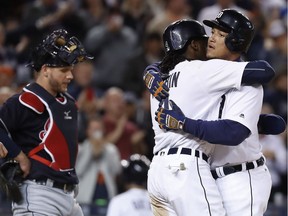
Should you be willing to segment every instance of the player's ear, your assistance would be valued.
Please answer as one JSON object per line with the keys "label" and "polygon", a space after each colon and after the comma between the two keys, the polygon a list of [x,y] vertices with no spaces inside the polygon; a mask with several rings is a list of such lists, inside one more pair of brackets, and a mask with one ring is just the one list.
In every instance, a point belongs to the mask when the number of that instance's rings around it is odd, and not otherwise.
{"label": "player's ear", "polygon": [[48,77],[47,65],[46,67],[46,65],[42,65],[40,72],[42,72],[44,76],[44,77]]}
{"label": "player's ear", "polygon": [[198,42],[199,41],[193,40],[192,39],[189,45],[191,48],[192,49],[195,51],[199,50],[200,47],[198,46],[200,46]]}

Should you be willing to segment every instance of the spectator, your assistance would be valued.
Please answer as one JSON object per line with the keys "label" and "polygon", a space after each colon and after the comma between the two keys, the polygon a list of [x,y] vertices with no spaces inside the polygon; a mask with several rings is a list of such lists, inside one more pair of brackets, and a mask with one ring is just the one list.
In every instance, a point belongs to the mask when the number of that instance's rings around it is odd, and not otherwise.
{"label": "spectator", "polygon": [[13,68],[14,69],[15,69],[17,65],[16,50],[11,47],[7,46],[6,43],[6,28],[1,22],[0,25],[0,64],[8,66]]}
{"label": "spectator", "polygon": [[[287,147],[285,144],[284,139],[279,135],[268,135],[260,134],[259,136],[259,140],[262,146],[262,151],[266,159],[266,163],[271,175],[272,179],[272,188],[270,197],[269,201],[273,203],[275,194],[280,193],[284,195],[284,191],[282,187],[285,183],[286,182],[282,182],[282,176],[287,175],[287,159],[286,161]],[[267,104],[263,104],[262,113],[272,113],[273,111],[272,107],[271,106]]]}
{"label": "spectator", "polygon": [[[63,19],[71,15],[75,8],[72,0],[65,1],[51,0],[38,0],[34,1],[30,1],[26,3],[23,9],[20,19],[21,19],[18,27],[8,32],[8,38],[14,42],[19,40],[19,39],[23,40],[23,36],[25,36],[25,40],[29,40],[28,41],[22,51],[26,53],[30,51],[28,45],[32,46],[40,42],[41,38],[48,32],[57,28],[63,27],[62,23]],[[24,53],[23,55],[23,61],[26,61]],[[33,38],[33,40],[30,39]]]}
{"label": "spectator", "polygon": [[104,114],[104,123],[106,130],[106,135],[108,141],[115,144],[120,152],[121,159],[128,159],[132,154],[137,153],[142,153],[144,144],[143,145],[144,135],[144,131],[138,129],[137,125],[131,121],[129,121],[127,115],[126,110],[126,106],[124,97],[124,93],[121,89],[114,87],[110,87],[107,91],[104,96],[103,102]]}
{"label": "spectator", "polygon": [[[6,86],[2,86],[4,87],[0,87],[0,108],[7,99],[16,93],[13,88]],[[1,159],[0,161],[1,163]]]}
{"label": "spectator", "polygon": [[89,119],[87,131],[87,138],[80,146],[76,167],[79,178],[79,193],[77,197],[78,202],[82,204],[91,205],[89,212],[89,214],[100,216],[106,215],[107,207],[109,200],[117,194],[116,176],[119,174],[121,168],[120,163],[120,155],[114,144],[107,142],[104,136],[105,130],[101,117],[94,117]]}
{"label": "spectator", "polygon": [[94,115],[98,112],[98,108],[100,103],[95,91],[92,85],[92,79],[94,71],[94,66],[91,60],[77,64],[74,68],[73,73],[74,79],[71,84],[68,88],[68,92],[77,100],[77,104],[79,109],[78,122],[78,136],[79,142],[83,142],[86,136],[86,132],[87,120],[89,117]]}
{"label": "spectator", "polygon": [[287,30],[283,21],[279,19],[276,19],[271,22],[268,27],[268,32],[270,40],[270,44],[271,43],[269,47],[267,47],[268,51],[266,59],[276,71],[276,73],[286,72],[287,74]]}
{"label": "spectator", "polygon": [[129,61],[126,68],[124,75],[125,84],[123,88],[125,91],[129,91],[134,93],[137,97],[141,97],[142,94],[145,88],[143,81],[143,72],[146,66],[153,63],[153,62],[160,61],[163,55],[163,47],[162,42],[161,35],[155,32],[156,33],[149,33],[145,36],[143,44],[137,52],[133,56]]}
{"label": "spectator", "polygon": [[129,27],[123,25],[123,16],[118,9],[113,8],[109,10],[109,14],[104,23],[100,25],[94,27],[88,31],[87,36],[84,42],[85,47],[91,54],[95,56],[95,67],[96,71],[95,75],[93,79],[95,87],[100,90],[104,91],[113,86],[122,87],[125,85],[125,80],[123,79],[123,75],[125,67],[128,61],[134,53],[136,47],[137,41],[137,37],[134,31]]}
{"label": "spectator", "polygon": [[0,87],[6,86],[7,87],[12,87],[15,81],[14,79],[15,75],[15,71],[9,66],[5,66],[0,64]]}
{"label": "spectator", "polygon": [[145,133],[144,141],[146,145],[146,149],[145,154],[148,158],[150,160],[152,160],[154,154],[153,153],[153,148],[155,144],[154,135],[155,137],[154,131],[152,127],[151,117],[150,102],[150,94],[148,89],[146,89],[142,94],[141,100],[138,104],[138,106],[136,114],[136,122],[139,127],[146,132]]}
{"label": "spectator", "polygon": [[149,5],[154,16],[158,14],[162,13],[165,8],[166,0],[147,0],[147,4]]}
{"label": "spectator", "polygon": [[81,7],[77,13],[78,16],[82,21],[84,28],[85,34],[92,28],[103,23],[107,14],[107,8],[106,1],[104,0],[83,0],[82,3]]}
{"label": "spectator", "polygon": [[[199,12],[197,19],[198,21],[203,22],[203,20],[211,20],[215,19],[216,16],[217,18],[218,13],[224,9],[228,8],[237,10],[237,11],[241,12],[246,15],[247,15],[247,11],[244,9],[236,5],[235,0],[216,0],[214,5],[208,6],[207,6],[201,9]],[[211,30],[212,29],[207,26],[204,26],[207,34],[210,35]]]}
{"label": "spectator", "polygon": [[146,29],[147,23],[151,20],[154,15],[151,11],[151,9],[147,1],[139,0],[124,0],[122,4],[123,18],[124,25],[126,25],[132,28],[135,32],[137,35],[139,43],[143,40],[143,37]]}
{"label": "spectator", "polygon": [[157,32],[161,35],[169,24],[177,20],[185,18],[189,18],[190,10],[189,4],[188,4],[186,0],[168,0],[166,1],[165,2],[165,7],[163,11],[157,14],[155,14],[154,18],[148,23],[146,32],[150,33],[151,32]]}
{"label": "spectator", "polygon": [[270,104],[275,112],[277,114],[281,116],[286,122],[287,124],[287,71],[283,71],[282,73],[277,74],[273,81],[271,87],[266,89],[264,96],[264,102]]}

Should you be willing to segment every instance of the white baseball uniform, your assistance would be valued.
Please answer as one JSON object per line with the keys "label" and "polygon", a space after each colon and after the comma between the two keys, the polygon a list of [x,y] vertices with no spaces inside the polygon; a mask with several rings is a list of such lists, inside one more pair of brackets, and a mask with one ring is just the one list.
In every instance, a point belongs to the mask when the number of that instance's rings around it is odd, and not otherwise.
{"label": "white baseball uniform", "polygon": [[149,200],[149,196],[147,190],[138,188],[132,188],[127,191],[112,198],[110,202],[108,207],[108,211],[106,216],[153,216]]}
{"label": "white baseball uniform", "polygon": [[[223,199],[224,205],[228,216],[262,216],[266,210],[272,184],[271,177],[268,169],[264,163],[264,158],[261,152],[261,146],[259,140],[257,125],[262,106],[263,95],[263,91],[262,87],[242,86],[240,91],[234,90],[230,90],[225,96],[225,101],[221,118],[233,120],[238,122],[250,129],[251,135],[240,144],[236,146],[232,146],[216,145],[211,160],[211,167],[216,170],[217,178],[216,182]],[[242,171],[234,172],[233,170],[231,174],[226,175],[223,166],[236,166],[240,167]],[[216,112],[214,116],[219,116]],[[250,161],[250,164],[245,164]],[[250,166],[249,170],[246,169]]]}
{"label": "white baseball uniform", "polygon": [[[211,174],[207,156],[211,155],[214,146],[204,141],[197,139],[191,135],[180,131],[166,131],[159,128],[158,124],[154,119],[154,114],[160,104],[155,98],[151,98],[151,113],[155,138],[154,156],[148,173],[148,189],[154,215],[180,216],[188,216],[195,215],[208,216],[225,215],[225,211],[219,191]],[[186,117],[196,119],[206,119],[209,115],[213,108],[217,106],[218,98],[230,89],[234,88],[240,89],[242,74],[247,62],[230,62],[222,60],[217,60],[201,61],[197,60],[189,61],[186,60],[176,65],[174,69],[169,72],[170,76],[166,82],[170,89],[168,101],[170,98],[181,108]],[[167,104],[164,104],[165,109]]]}

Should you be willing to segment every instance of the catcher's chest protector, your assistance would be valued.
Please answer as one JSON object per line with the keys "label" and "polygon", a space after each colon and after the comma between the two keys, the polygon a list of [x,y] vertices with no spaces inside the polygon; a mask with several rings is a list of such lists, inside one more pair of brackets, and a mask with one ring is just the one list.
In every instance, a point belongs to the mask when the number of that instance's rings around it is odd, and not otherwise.
{"label": "catcher's chest protector", "polygon": [[[49,166],[58,171],[66,171],[74,168],[78,148],[77,137],[77,108],[73,99],[69,96],[63,93],[60,98],[55,98],[39,85],[34,83],[24,87],[24,93],[20,97],[20,102],[34,111],[41,115],[46,109],[50,117],[45,124],[41,138],[42,142],[35,148],[29,152],[28,156],[43,163],[48,166]],[[40,156],[36,153],[42,150],[47,152],[51,159],[47,159]]]}

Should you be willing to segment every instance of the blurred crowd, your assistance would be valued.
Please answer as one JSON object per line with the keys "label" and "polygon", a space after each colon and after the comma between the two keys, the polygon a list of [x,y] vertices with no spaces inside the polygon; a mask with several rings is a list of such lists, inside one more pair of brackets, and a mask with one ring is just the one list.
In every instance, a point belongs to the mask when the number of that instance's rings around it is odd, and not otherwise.
{"label": "blurred crowd", "polygon": [[[246,61],[261,59],[268,61],[276,71],[276,75],[273,81],[264,87],[263,113],[274,113],[280,115],[287,121],[287,1],[283,0],[12,0],[1,1],[0,14],[0,107],[9,96],[21,91],[22,87],[33,80],[33,72],[25,65],[29,62],[30,52],[43,36],[55,29],[63,28],[73,35],[77,36],[83,43],[87,52],[94,56],[94,60],[81,63],[74,67],[74,80],[70,85],[68,91],[77,101],[79,109],[79,156],[77,168],[80,180],[80,191],[77,198],[83,206],[92,204],[96,206],[95,215],[105,215],[106,208],[112,197],[124,191],[123,184],[117,178],[121,171],[120,161],[135,153],[144,155],[151,159],[153,155],[154,136],[150,120],[149,93],[145,88],[142,78],[142,73],[147,65],[160,60],[164,53],[162,41],[162,34],[166,26],[176,20],[184,18],[193,18],[201,21],[205,19],[214,19],[223,8],[232,8],[240,10],[250,18],[255,26],[255,36],[248,53],[243,57]],[[270,203],[279,202],[287,197],[287,132],[276,136],[261,135],[260,140],[263,144],[263,151],[273,179],[273,186]]]}

